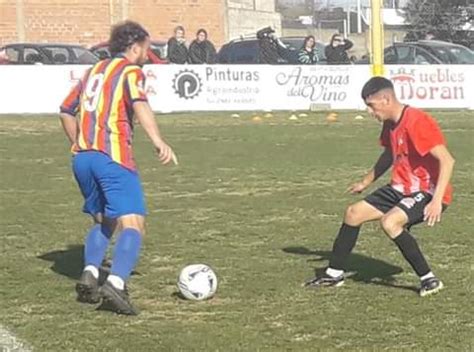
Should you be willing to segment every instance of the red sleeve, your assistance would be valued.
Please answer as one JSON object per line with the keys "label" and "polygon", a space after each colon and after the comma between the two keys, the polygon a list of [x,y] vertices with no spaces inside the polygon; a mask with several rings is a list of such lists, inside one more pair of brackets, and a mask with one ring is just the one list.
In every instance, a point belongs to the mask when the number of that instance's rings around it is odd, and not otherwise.
{"label": "red sleeve", "polygon": [[80,98],[82,90],[82,81],[79,81],[72,89],[61,105],[60,108],[60,112],[62,113],[66,113],[70,115],[74,116],[78,113],[80,102]]}
{"label": "red sleeve", "polygon": [[91,69],[87,69],[82,78],[72,89],[61,105],[60,110],[61,113],[66,113],[74,116],[78,113],[80,105],[80,100],[83,88],[89,76]]}
{"label": "red sleeve", "polygon": [[383,125],[383,126],[379,139],[380,145],[386,148],[390,148],[390,125],[388,122],[384,122]]}
{"label": "red sleeve", "polygon": [[427,114],[418,114],[416,118],[411,126],[407,130],[409,137],[415,148],[418,153],[422,156],[424,156],[429,153],[432,149],[438,145],[446,145],[445,139],[436,121],[432,117]]}
{"label": "red sleeve", "polygon": [[145,76],[142,70],[138,67],[135,69],[130,71],[127,75],[125,82],[129,96],[129,98],[132,103],[138,101],[148,101],[145,91]]}

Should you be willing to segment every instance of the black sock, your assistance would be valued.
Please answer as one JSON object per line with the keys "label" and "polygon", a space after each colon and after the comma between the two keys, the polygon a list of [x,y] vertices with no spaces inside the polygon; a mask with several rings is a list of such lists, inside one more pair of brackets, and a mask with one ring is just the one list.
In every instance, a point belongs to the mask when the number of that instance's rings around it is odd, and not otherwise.
{"label": "black sock", "polygon": [[401,234],[394,239],[394,241],[399,248],[402,253],[404,257],[409,263],[412,267],[418,276],[421,277],[429,273],[430,269],[415,239],[406,229]]}
{"label": "black sock", "polygon": [[347,257],[348,257],[355,245],[359,234],[360,226],[358,227],[351,226],[343,223],[335,240],[333,245],[332,254],[329,263],[329,267],[333,269],[339,270],[343,270],[344,265]]}

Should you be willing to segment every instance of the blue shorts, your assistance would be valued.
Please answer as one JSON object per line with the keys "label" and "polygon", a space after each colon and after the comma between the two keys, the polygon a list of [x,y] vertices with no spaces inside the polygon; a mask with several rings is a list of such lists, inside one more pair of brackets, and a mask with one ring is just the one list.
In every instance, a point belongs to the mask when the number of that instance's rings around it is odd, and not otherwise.
{"label": "blue shorts", "polygon": [[138,173],[128,169],[115,162],[107,155],[103,153],[94,151],[80,152],[74,156],[72,164],[74,175],[85,201],[83,208],[83,212],[93,215],[100,213],[109,218],[114,219],[124,215],[135,214],[142,215],[146,215],[146,210],[143,191]]}

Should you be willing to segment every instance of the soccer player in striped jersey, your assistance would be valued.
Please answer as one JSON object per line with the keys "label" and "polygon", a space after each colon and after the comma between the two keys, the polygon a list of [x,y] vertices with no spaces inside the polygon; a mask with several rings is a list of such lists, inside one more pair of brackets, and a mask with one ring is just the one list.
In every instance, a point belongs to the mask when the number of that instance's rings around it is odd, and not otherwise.
{"label": "soccer player in striped jersey", "polygon": [[391,81],[382,77],[373,77],[363,86],[362,97],[368,108],[368,112],[384,124],[379,141],[384,150],[373,168],[361,181],[351,186],[348,190],[352,193],[360,193],[392,167],[391,183],[375,191],[363,200],[349,206],[346,211],[343,223],[335,240],[328,267],[322,275],[318,275],[304,284],[308,287],[338,286],[344,283],[344,264],[355,245],[361,225],[367,222],[379,220],[384,231],[395,243],[421,280],[421,286],[419,292],[420,296],[426,296],[437,292],[443,288],[442,282],[433,274],[416,241],[410,232],[411,226],[426,221],[430,227],[441,220],[441,214],[450,203],[452,198],[452,189],[450,183],[454,165],[454,160],[447,148],[445,139],[436,121],[429,115],[421,110],[401,104],[396,97]]}
{"label": "soccer player in striped jersey", "polygon": [[[145,216],[146,212],[143,191],[132,153],[133,122],[135,117],[144,129],[157,151],[159,159],[163,164],[177,161],[174,152],[162,137],[147,99],[144,88],[145,76],[140,67],[147,61],[147,52],[150,46],[149,33],[138,23],[127,21],[115,26],[112,30],[109,43],[112,58],[101,61],[91,68],[69,94],[60,107],[60,116],[63,128],[70,142],[73,155],[72,167],[74,175],[84,199],[83,211],[91,215],[94,221],[94,225],[86,236],[84,254],[85,266],[76,288],[79,302],[98,303],[102,299],[105,306],[119,314],[135,315],[139,313],[130,301],[125,284],[138,260],[145,226]],[[107,280],[99,287],[99,268],[105,256],[111,236],[116,230],[118,234],[113,253],[113,263]]]}

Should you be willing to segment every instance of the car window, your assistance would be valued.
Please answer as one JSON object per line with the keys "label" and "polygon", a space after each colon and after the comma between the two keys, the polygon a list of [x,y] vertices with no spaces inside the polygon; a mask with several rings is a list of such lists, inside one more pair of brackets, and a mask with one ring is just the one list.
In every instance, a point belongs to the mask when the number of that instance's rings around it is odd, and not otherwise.
{"label": "car window", "polygon": [[44,47],[44,49],[47,53],[51,59],[54,64],[67,64],[72,62],[74,60],[71,60],[69,51],[64,47],[51,47],[47,46],[49,47]]}
{"label": "car window", "polygon": [[42,64],[47,63],[47,58],[43,55],[36,49],[31,47],[25,47],[23,51],[23,59],[25,64]]}
{"label": "car window", "polygon": [[167,48],[166,44],[160,45],[162,44],[153,44],[152,42],[151,47],[151,49],[155,55],[156,55],[161,59],[166,59],[167,55]]}
{"label": "car window", "polygon": [[298,50],[298,51],[302,48],[304,41],[304,39],[290,38],[292,39],[282,39],[282,41],[286,46],[289,50]]}
{"label": "car window", "polygon": [[441,59],[444,63],[455,64],[474,64],[474,53],[470,50],[466,48],[462,47],[452,46],[433,46],[431,49],[435,55]]}
{"label": "car window", "polygon": [[74,61],[75,64],[94,64],[98,62],[99,58],[87,49],[80,47],[73,47],[72,49],[74,53],[76,58]]}
{"label": "car window", "polygon": [[230,63],[241,64],[251,64],[258,63],[258,43],[255,39],[255,41],[249,41],[237,42],[232,45],[229,52]]}
{"label": "car window", "polygon": [[396,64],[398,63],[398,59],[397,52],[394,47],[390,47],[386,49],[385,48],[384,57],[384,62],[387,64]]}
{"label": "car window", "polygon": [[414,64],[415,62],[414,48],[410,46],[397,46],[395,49],[397,53],[397,64]]}
{"label": "car window", "polygon": [[455,63],[458,64],[474,64],[474,53],[473,51],[466,48],[460,47],[452,47],[454,48],[450,48],[450,51],[455,58]]}
{"label": "car window", "polygon": [[20,51],[18,48],[14,48],[10,47],[5,50],[8,60],[9,61],[15,63],[19,63],[20,61]]}
{"label": "car window", "polygon": [[102,48],[94,50],[95,55],[97,55],[100,59],[104,59],[112,57],[111,56],[111,55],[108,49],[109,48],[103,47],[105,48]]}
{"label": "car window", "polygon": [[424,50],[419,48],[415,48],[414,63],[418,65],[419,64],[436,64],[437,62]]}
{"label": "car window", "polygon": [[454,63],[455,60],[454,59],[447,48],[441,47],[431,47],[432,52],[444,63],[449,64]]}

